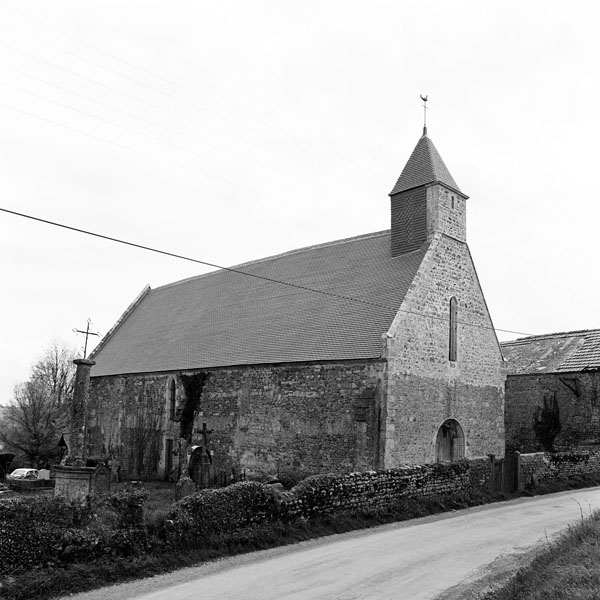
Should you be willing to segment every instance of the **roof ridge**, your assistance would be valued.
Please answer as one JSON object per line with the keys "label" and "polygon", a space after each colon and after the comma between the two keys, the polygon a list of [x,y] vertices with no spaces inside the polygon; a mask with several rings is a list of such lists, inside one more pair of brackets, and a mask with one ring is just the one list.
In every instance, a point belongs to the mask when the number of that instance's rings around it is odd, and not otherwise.
{"label": "roof ridge", "polygon": [[370,233],[313,245],[291,250],[285,252],[262,258],[237,264],[232,266],[218,268],[214,270],[166,284],[152,289],[153,292],[206,277],[222,271],[226,271],[239,270],[245,267],[256,265],[268,261],[277,259],[295,254],[320,248],[329,247],[345,243],[348,243],[364,239],[374,238],[389,234],[390,229]]}
{"label": "roof ridge", "polygon": [[500,342],[502,346],[521,343],[543,339],[547,339],[555,337],[574,337],[583,335],[587,335],[591,333],[600,333],[600,329],[587,329],[585,330],[576,330],[564,332],[558,332],[554,333],[533,335],[515,339],[515,340],[504,341]]}

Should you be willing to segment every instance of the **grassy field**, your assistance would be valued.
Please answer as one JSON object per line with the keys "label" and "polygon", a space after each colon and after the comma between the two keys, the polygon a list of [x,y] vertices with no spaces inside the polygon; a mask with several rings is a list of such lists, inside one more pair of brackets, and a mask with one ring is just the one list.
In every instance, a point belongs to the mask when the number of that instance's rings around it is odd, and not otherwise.
{"label": "grassy field", "polygon": [[485,600],[597,600],[600,596],[600,510],[578,524],[571,527],[535,559],[528,567],[517,573],[516,577],[505,587],[484,597]]}

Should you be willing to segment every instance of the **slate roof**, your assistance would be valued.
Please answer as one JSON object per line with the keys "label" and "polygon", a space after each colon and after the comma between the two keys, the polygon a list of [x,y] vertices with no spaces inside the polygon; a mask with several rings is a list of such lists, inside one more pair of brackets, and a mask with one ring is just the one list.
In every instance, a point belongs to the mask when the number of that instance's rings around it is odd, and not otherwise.
{"label": "slate roof", "polygon": [[600,369],[600,329],[558,333],[527,337],[508,342],[501,342],[502,353],[508,362],[508,374],[529,374],[538,373],[571,372]]}
{"label": "slate roof", "polygon": [[462,194],[433,143],[424,130],[423,134],[413,151],[390,195],[405,191],[423,185],[436,182],[442,183]]}
{"label": "slate roof", "polygon": [[[102,342],[92,356],[96,363],[91,372],[92,376],[152,372],[235,365],[378,358],[382,351],[382,335],[387,331],[411,284],[426,251],[427,244],[415,252],[391,258],[389,230],[297,250],[235,267],[244,272],[323,291],[326,295],[224,270],[217,271],[145,291]],[[365,301],[357,303],[343,296]]]}

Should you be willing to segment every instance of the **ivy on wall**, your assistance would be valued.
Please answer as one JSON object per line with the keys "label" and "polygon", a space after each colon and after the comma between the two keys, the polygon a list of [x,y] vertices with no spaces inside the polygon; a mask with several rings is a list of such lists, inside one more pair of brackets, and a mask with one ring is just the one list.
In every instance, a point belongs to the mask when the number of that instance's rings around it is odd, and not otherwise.
{"label": "ivy on wall", "polygon": [[180,427],[180,437],[185,439],[189,443],[191,443],[195,416],[200,407],[201,394],[207,378],[207,373],[197,373],[192,375],[181,375],[181,379],[185,392],[186,402],[181,414]]}
{"label": "ivy on wall", "polygon": [[538,442],[545,451],[550,452],[554,452],[554,442],[556,437],[560,432],[562,428],[560,421],[560,415],[559,408],[555,393],[545,394],[543,398],[543,406],[537,408],[534,417],[534,431]]}

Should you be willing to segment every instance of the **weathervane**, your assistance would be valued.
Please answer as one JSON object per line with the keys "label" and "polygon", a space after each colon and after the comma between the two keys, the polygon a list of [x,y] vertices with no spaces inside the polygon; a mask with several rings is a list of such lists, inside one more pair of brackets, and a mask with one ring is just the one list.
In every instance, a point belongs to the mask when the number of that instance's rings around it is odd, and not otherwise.
{"label": "weathervane", "polygon": [[84,356],[82,357],[85,359],[87,355],[87,349],[88,339],[90,335],[99,336],[99,332],[92,332],[90,331],[91,319],[88,318],[87,323],[86,329],[85,331],[77,329],[73,329],[73,332],[83,334],[85,335]]}
{"label": "weathervane", "polygon": [[423,101],[424,115],[424,122],[423,135],[427,135],[426,116],[426,112],[428,109],[427,104],[426,104],[428,100],[428,95],[420,95],[421,100]]}

